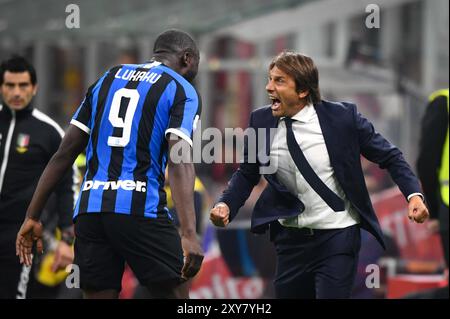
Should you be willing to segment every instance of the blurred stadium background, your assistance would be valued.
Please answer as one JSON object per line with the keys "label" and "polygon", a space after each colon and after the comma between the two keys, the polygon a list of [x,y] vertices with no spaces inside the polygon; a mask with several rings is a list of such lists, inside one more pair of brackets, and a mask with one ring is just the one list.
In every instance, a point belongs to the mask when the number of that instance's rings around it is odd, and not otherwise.
{"label": "blurred stadium background", "polygon": [[[0,0],[0,60],[14,53],[23,54],[33,62],[37,70],[39,89],[34,104],[65,127],[89,85],[108,68],[119,63],[144,62],[151,57],[152,43],[156,35],[168,28],[178,28],[190,32],[198,41],[201,51],[201,62],[196,84],[203,98],[202,127],[246,127],[251,109],[269,103],[264,88],[270,59],[284,49],[298,50],[313,57],[319,68],[322,93],[326,99],[353,101],[384,135],[403,150],[409,163],[414,167],[418,150],[419,128],[428,95],[434,90],[449,86],[449,2],[445,0],[232,0],[223,1],[203,0],[178,1],[172,0],[39,0]],[[407,223],[402,199],[388,176],[371,163],[365,161],[366,179],[382,224],[391,243],[389,251],[383,253],[375,246],[371,237],[364,235],[358,279],[355,288],[355,298],[400,298],[426,288],[437,287],[445,283],[444,264],[437,234],[430,234],[426,228]],[[225,186],[236,164],[199,164],[196,170],[205,187],[199,190],[204,198],[201,234],[207,255],[203,269],[193,285],[192,298],[271,298],[270,280],[274,269],[273,250],[266,237],[256,237],[248,233],[250,209],[263,185],[259,185],[236,221],[229,230],[215,230],[208,223],[209,204]],[[367,264],[381,265],[382,282],[379,289],[367,289],[365,282]],[[372,2],[380,7],[380,28],[367,29],[365,22],[368,15],[365,8]],[[72,2],[80,8],[80,28],[70,29],[66,27],[66,8]],[[135,285],[132,274],[124,276],[123,298],[133,297]]]}

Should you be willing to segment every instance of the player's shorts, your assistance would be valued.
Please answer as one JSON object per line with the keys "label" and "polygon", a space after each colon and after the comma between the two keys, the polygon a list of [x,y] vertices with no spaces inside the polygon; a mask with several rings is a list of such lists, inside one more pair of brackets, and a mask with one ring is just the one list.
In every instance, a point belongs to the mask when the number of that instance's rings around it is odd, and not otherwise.
{"label": "player's shorts", "polygon": [[130,266],[141,285],[147,286],[156,285],[161,285],[174,287],[182,282],[181,275],[181,270],[183,266],[183,255],[180,236],[172,221],[167,217],[150,218],[139,216],[109,213],[90,213],[77,216],[75,227],[76,238],[75,243],[75,255],[74,264],[78,266],[80,271],[80,287],[85,290],[99,291],[108,289],[121,290],[121,281],[124,270],[125,262]]}

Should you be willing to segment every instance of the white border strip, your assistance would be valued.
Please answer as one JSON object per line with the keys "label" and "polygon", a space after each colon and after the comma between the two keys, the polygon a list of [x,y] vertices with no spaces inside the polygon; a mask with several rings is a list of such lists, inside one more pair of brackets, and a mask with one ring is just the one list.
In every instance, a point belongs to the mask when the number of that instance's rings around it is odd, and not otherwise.
{"label": "white border strip", "polygon": [[175,134],[176,135],[184,140],[189,143],[190,146],[193,147],[193,143],[191,138],[181,131],[177,129],[173,128],[170,128],[165,131],[165,134],[166,138],[168,134],[171,133]]}
{"label": "white border strip", "polygon": [[64,135],[64,131],[55,121],[45,114],[40,111],[36,109],[33,109],[32,113],[32,117],[33,116],[39,120],[46,123],[55,128],[62,138]]}
{"label": "white border strip", "polygon": [[90,134],[90,130],[87,126],[80,122],[74,119],[73,118],[70,122],[70,124],[71,124],[77,127],[83,131],[88,134]]}

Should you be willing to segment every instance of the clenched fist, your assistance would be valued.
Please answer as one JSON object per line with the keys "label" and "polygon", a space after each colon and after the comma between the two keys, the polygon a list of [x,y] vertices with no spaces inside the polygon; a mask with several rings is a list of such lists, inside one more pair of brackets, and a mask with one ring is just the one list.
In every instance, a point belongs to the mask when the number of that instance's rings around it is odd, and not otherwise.
{"label": "clenched fist", "polygon": [[412,196],[410,200],[408,206],[408,217],[411,221],[419,223],[423,223],[429,216],[429,214],[428,210],[423,201],[422,197],[418,196]]}
{"label": "clenched fist", "polygon": [[211,208],[210,215],[210,219],[212,223],[216,226],[221,227],[225,227],[229,222],[229,216],[230,212],[229,208],[226,203],[221,202],[217,204],[216,204],[212,210]]}

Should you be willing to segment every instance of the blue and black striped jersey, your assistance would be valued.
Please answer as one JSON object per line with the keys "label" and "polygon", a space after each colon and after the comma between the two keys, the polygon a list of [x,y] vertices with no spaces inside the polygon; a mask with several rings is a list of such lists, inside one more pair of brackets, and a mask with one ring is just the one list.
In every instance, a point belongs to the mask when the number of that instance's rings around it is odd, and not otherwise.
{"label": "blue and black striped jersey", "polygon": [[71,120],[71,124],[76,126],[90,135],[86,153],[87,168],[77,203],[74,210],[74,218],[81,213],[110,212],[145,216],[153,218],[161,214],[167,214],[166,199],[164,188],[164,174],[167,162],[168,150],[167,133],[173,133],[186,140],[192,146],[193,131],[201,111],[201,100],[195,89],[185,78],[166,66],[158,62],[136,65],[132,64],[117,66],[111,69],[89,88],[85,98]]}

